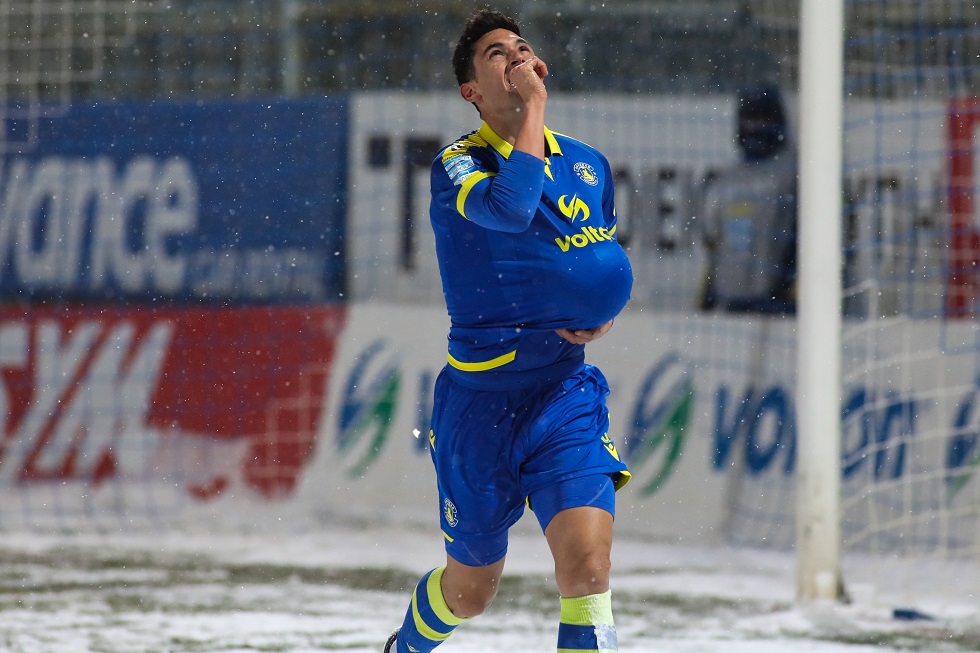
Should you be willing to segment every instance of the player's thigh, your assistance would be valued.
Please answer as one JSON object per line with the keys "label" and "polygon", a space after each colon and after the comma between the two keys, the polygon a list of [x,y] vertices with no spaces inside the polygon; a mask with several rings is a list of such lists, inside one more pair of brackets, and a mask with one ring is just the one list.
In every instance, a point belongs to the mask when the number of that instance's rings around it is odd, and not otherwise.
{"label": "player's thigh", "polygon": [[581,506],[560,511],[551,521],[545,531],[545,536],[554,558],[556,578],[560,594],[564,597],[581,596],[605,592],[609,587],[610,558],[613,539],[613,515],[607,510],[590,506]]}
{"label": "player's thigh", "polygon": [[596,555],[608,559],[611,552],[613,537],[613,515],[606,510],[590,506],[581,506],[560,511],[552,520],[545,532],[545,536],[557,564],[575,564],[583,558]]}

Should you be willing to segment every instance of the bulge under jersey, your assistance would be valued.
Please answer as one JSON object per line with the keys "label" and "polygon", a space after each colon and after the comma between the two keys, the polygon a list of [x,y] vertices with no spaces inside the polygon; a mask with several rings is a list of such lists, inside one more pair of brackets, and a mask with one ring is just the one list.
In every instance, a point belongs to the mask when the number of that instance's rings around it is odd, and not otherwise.
{"label": "bulge under jersey", "polygon": [[606,158],[595,149],[579,141],[546,129],[546,162],[513,148],[486,124],[447,147],[434,160],[431,173],[432,197],[430,212],[445,297],[450,318],[448,371],[460,384],[477,389],[513,389],[561,380],[584,361],[584,345],[575,345],[557,336],[555,329],[591,329],[612,320],[626,306],[632,287],[632,271],[626,254],[617,241],[612,173]]}

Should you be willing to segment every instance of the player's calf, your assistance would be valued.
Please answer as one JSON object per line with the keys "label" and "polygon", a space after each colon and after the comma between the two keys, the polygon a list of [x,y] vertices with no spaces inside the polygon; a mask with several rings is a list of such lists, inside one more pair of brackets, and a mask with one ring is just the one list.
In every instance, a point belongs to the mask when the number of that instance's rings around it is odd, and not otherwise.
{"label": "player's calf", "polygon": [[429,653],[450,636],[455,629],[464,619],[455,616],[447,605],[441,587],[441,579],[446,567],[440,567],[424,575],[415,590],[402,625],[389,639],[385,649],[385,653]]}

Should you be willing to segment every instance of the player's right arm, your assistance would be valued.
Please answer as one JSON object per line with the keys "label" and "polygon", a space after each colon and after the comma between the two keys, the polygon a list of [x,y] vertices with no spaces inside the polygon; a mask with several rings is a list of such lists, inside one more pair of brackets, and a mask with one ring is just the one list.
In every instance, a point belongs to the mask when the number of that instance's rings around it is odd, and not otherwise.
{"label": "player's right arm", "polygon": [[448,147],[434,163],[432,177],[433,200],[464,218],[487,229],[515,233],[527,230],[537,210],[543,189],[545,164],[543,160],[520,150],[513,150],[496,171],[486,164],[488,157],[476,151],[481,145],[465,139]]}
{"label": "player's right arm", "polygon": [[524,103],[521,125],[514,143],[514,151],[523,151],[544,161],[545,157],[544,141],[541,136],[544,130],[544,116],[548,93],[543,81],[548,74],[548,68],[543,60],[535,57],[514,67],[510,72],[509,77],[514,88],[518,93]]}

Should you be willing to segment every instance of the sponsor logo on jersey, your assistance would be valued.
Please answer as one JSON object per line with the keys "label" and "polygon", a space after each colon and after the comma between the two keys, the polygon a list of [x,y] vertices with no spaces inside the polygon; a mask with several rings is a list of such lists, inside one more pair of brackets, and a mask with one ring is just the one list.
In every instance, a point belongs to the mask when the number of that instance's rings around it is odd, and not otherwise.
{"label": "sponsor logo on jersey", "polygon": [[571,247],[581,248],[604,241],[615,241],[616,226],[609,229],[603,227],[597,228],[589,226],[588,227],[582,226],[579,233],[554,239],[557,245],[564,252],[570,251]]}
{"label": "sponsor logo on jersey", "polygon": [[563,195],[559,197],[558,206],[564,216],[568,218],[571,223],[577,220],[585,221],[589,219],[590,215],[590,210],[586,202],[574,194],[571,199],[567,199],[569,195]]}
{"label": "sponsor logo on jersey", "polygon": [[598,178],[593,167],[585,162],[578,162],[572,167],[582,181],[591,186],[596,186],[598,183]]}

